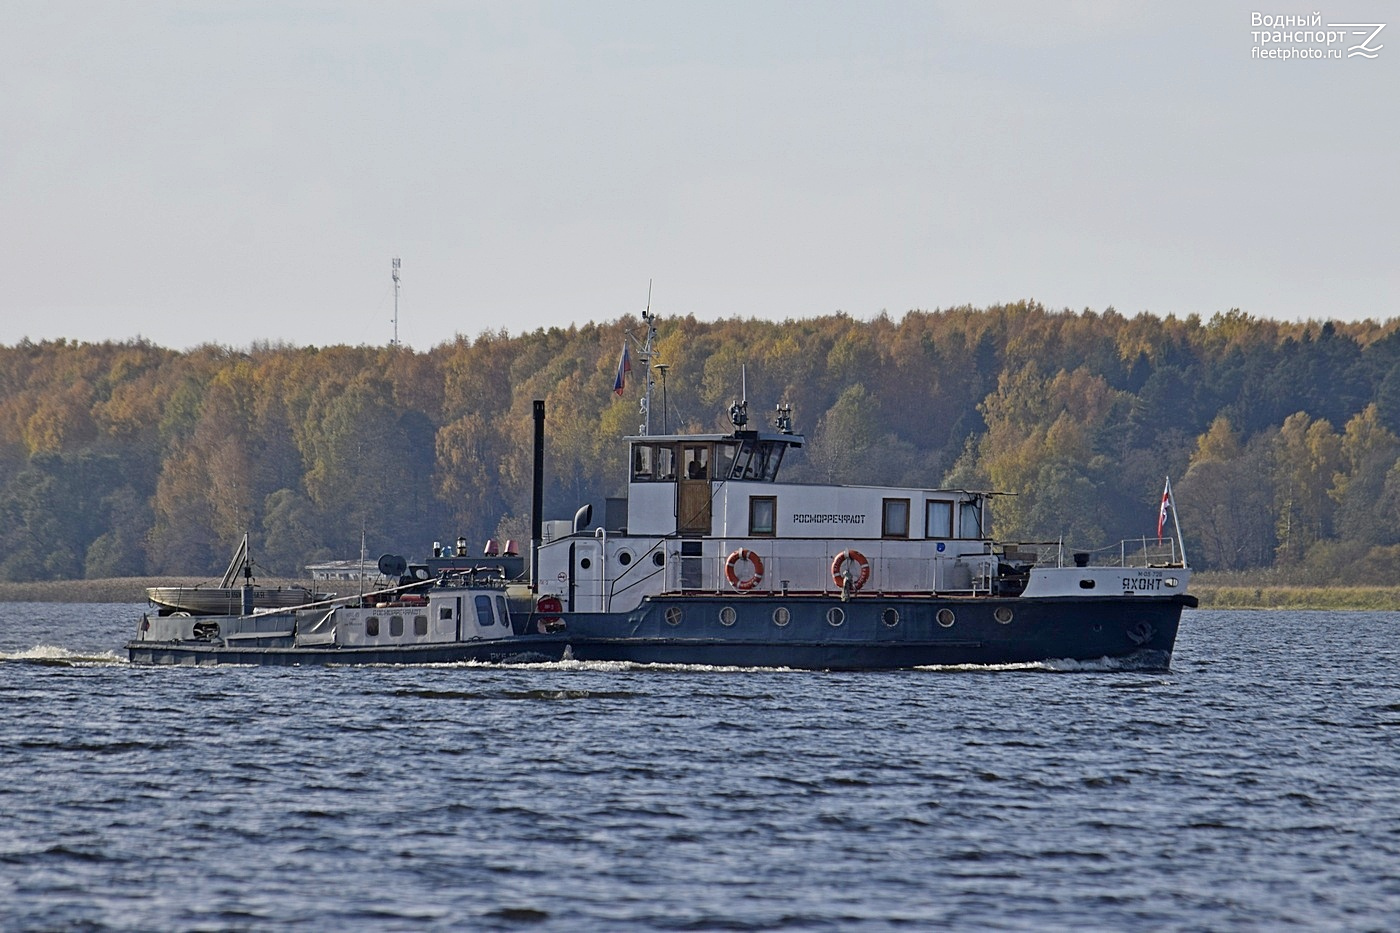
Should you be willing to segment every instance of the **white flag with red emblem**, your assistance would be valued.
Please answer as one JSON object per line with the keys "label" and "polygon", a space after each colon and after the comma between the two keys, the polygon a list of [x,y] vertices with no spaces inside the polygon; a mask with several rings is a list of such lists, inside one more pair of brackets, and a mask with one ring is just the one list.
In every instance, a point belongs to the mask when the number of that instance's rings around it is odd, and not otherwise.
{"label": "white flag with red emblem", "polygon": [[1157,527],[1157,537],[1161,539],[1163,530],[1167,517],[1169,509],[1174,510],[1174,503],[1172,497],[1169,477],[1167,477],[1165,486],[1159,510],[1159,515]]}

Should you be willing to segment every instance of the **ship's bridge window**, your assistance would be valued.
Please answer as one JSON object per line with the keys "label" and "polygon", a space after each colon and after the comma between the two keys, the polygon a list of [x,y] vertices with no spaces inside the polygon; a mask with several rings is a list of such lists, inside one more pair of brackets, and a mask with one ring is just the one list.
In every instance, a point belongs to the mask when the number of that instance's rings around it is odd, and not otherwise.
{"label": "ship's bridge window", "polygon": [[882,536],[889,538],[909,538],[909,522],[910,500],[906,498],[888,498],[883,500]]}
{"label": "ship's bridge window", "polygon": [[775,441],[748,438],[740,442],[729,476],[734,479],[755,480],[770,482],[775,482],[786,445]]}
{"label": "ship's bridge window", "polygon": [[926,538],[953,538],[953,503],[948,501],[928,500],[926,504]]}
{"label": "ship's bridge window", "polygon": [[632,482],[671,481],[675,480],[675,452],[673,447],[664,444],[636,443],[632,445]]}
{"label": "ship's bridge window", "polygon": [[708,446],[694,446],[688,445],[684,447],[683,460],[684,458],[685,478],[693,480],[702,480],[709,479],[709,457],[710,451]]}
{"label": "ship's bridge window", "polygon": [[478,624],[483,627],[494,625],[494,619],[491,596],[486,594],[478,594],[474,600]]}
{"label": "ship's bridge window", "polygon": [[984,526],[983,505],[984,499],[980,496],[976,496],[961,502],[959,512],[959,537],[965,539],[979,539],[984,537],[983,526]]}

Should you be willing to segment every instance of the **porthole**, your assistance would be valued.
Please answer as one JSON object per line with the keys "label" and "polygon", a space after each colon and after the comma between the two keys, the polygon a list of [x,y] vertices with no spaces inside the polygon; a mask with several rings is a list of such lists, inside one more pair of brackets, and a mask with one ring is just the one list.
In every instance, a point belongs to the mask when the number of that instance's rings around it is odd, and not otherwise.
{"label": "porthole", "polygon": [[365,623],[367,636],[376,637],[379,635],[380,627],[380,621],[378,617],[374,616],[368,616]]}
{"label": "porthole", "polygon": [[660,567],[664,566],[665,560],[664,553],[659,551],[653,554],[652,561],[656,567]]}
{"label": "porthole", "polygon": [[1096,584],[1095,580],[1091,579],[1081,579],[1079,582],[1079,588],[1088,590],[1095,588]]}
{"label": "porthole", "polygon": [[734,608],[729,606],[724,606],[719,613],[719,620],[722,625],[727,627],[735,624],[737,618],[737,614]]}
{"label": "porthole", "polygon": [[889,607],[883,610],[881,618],[883,623],[890,628],[898,625],[900,620],[900,612],[895,608]]}
{"label": "porthole", "polygon": [[1013,620],[1014,614],[1010,607],[1003,606],[997,608],[993,614],[997,622],[1004,625],[1009,623]]}
{"label": "porthole", "polygon": [[834,627],[839,627],[844,623],[845,619],[844,611],[839,607],[833,607],[827,611],[827,620],[830,625]]}
{"label": "porthole", "polygon": [[683,617],[683,610],[678,606],[671,606],[666,609],[665,615],[665,619],[668,624],[672,626],[679,625]]}
{"label": "porthole", "polygon": [[1174,577],[1166,577],[1163,582],[1167,588],[1177,588],[1179,585],[1179,580]]}
{"label": "porthole", "polygon": [[791,617],[790,610],[786,607],[779,607],[774,610],[772,618],[774,623],[779,627],[783,627],[789,624]]}
{"label": "porthole", "polygon": [[947,608],[943,608],[938,611],[936,618],[939,625],[945,628],[952,627],[955,621],[955,616],[952,610]]}
{"label": "porthole", "polygon": [[586,570],[591,567],[591,559],[587,557],[582,557],[579,562],[580,569]]}
{"label": "porthole", "polygon": [[627,550],[620,550],[617,555],[618,562],[624,567],[629,566],[633,559],[633,556],[631,552]]}

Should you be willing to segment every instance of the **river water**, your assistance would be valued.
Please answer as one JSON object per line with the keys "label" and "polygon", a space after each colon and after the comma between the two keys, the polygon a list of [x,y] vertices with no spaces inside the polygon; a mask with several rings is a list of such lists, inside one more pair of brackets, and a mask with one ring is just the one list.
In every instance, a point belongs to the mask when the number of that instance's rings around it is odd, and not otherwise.
{"label": "river water", "polygon": [[1170,674],[1044,669],[837,674],[609,665],[304,669],[131,667],[120,650],[142,606],[9,603],[0,616],[0,930],[21,930],[464,929],[700,930],[1071,929],[1152,930],[1397,929],[1400,912],[1400,613],[1186,612]]}

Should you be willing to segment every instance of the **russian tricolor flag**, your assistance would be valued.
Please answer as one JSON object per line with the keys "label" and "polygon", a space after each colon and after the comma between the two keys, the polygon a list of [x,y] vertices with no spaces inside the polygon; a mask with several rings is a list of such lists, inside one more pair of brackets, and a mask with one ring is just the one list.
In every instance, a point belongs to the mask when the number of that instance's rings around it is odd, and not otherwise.
{"label": "russian tricolor flag", "polygon": [[632,372],[629,350],[625,338],[622,353],[619,362],[614,384],[613,390],[616,395],[620,397],[624,394],[625,382],[625,377]]}

